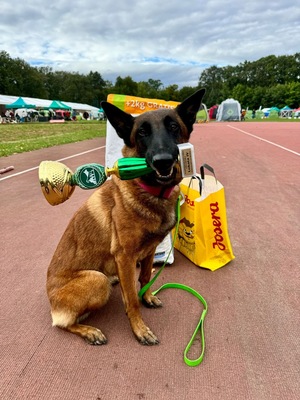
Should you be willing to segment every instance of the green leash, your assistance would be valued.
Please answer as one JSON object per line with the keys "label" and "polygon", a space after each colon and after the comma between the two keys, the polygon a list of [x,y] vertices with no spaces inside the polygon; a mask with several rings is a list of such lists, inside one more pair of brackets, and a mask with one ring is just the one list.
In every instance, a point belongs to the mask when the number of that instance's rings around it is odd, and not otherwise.
{"label": "green leash", "polygon": [[[182,284],[176,283],[166,283],[158,289],[151,294],[155,295],[162,290],[169,288],[173,288],[180,289],[186,291],[190,293],[194,296],[201,302],[204,307],[198,324],[189,342],[184,351],[184,359],[185,363],[189,366],[197,366],[203,361],[205,349],[204,322],[205,317],[207,313],[208,308],[206,300],[196,291],[190,287]],[[180,218],[180,198],[178,198],[176,206],[176,212],[177,222],[171,248],[166,260],[162,266],[157,273],[150,282],[141,289],[138,294],[141,299],[144,294],[153,284],[161,273],[165,266],[169,256],[174,246],[175,241],[177,236]],[[188,353],[197,335],[198,331],[199,331],[201,339],[201,352],[200,356],[196,359],[191,359],[188,357]]]}

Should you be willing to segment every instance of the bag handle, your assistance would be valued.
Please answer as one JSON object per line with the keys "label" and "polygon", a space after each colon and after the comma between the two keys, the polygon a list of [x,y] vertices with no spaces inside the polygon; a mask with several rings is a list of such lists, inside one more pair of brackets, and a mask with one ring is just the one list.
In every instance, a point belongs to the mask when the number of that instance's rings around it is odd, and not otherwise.
{"label": "bag handle", "polygon": [[212,173],[215,178],[217,185],[217,180],[214,169],[209,164],[203,163],[200,168],[200,177],[197,175],[192,175],[189,183],[188,188],[190,188],[192,180],[194,179],[198,179],[199,183],[199,192],[201,197],[202,193],[202,192],[205,181],[205,169]]}
{"label": "bag handle", "polygon": [[200,195],[202,195],[202,191],[205,180],[205,169],[212,173],[216,181],[216,185],[218,181],[215,174],[214,168],[209,165],[210,164],[203,163],[200,167],[200,177],[201,177],[199,185],[199,189]]}
{"label": "bag handle", "polygon": [[200,175],[202,180],[204,180],[205,176],[204,170],[206,169],[213,174],[215,178],[216,178],[216,177],[213,167],[212,167],[209,165],[205,163],[203,163],[200,167]]}
{"label": "bag handle", "polygon": [[202,182],[200,177],[196,175],[192,175],[194,176],[191,176],[190,181],[188,187],[189,190],[193,179],[197,179],[199,182],[199,192],[201,196],[202,186]]}

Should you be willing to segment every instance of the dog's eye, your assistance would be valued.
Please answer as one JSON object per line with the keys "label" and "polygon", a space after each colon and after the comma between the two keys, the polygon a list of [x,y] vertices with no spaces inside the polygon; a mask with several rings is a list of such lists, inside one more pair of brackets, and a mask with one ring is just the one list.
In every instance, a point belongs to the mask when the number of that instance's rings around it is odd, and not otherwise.
{"label": "dog's eye", "polygon": [[170,131],[174,133],[178,133],[179,129],[179,125],[175,122],[171,122],[169,125],[169,127]]}
{"label": "dog's eye", "polygon": [[148,129],[147,131],[144,127],[140,127],[138,130],[139,137],[140,136],[145,137],[143,136],[148,136],[149,134]]}

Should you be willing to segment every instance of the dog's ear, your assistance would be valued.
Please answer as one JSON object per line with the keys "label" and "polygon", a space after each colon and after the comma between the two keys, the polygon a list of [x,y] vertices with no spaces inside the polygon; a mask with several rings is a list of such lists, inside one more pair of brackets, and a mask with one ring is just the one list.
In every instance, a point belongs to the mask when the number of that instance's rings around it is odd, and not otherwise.
{"label": "dog's ear", "polygon": [[196,115],[199,110],[202,100],[203,97],[205,93],[205,89],[200,89],[192,95],[186,99],[180,104],[176,107],[176,110],[178,114],[187,127],[190,134],[192,132],[193,126],[196,120]]}
{"label": "dog's ear", "polygon": [[133,116],[123,111],[117,107],[105,101],[101,101],[101,105],[109,121],[116,131],[119,137],[123,139],[124,143],[129,147],[133,146],[130,140],[130,136],[133,128],[134,120]]}

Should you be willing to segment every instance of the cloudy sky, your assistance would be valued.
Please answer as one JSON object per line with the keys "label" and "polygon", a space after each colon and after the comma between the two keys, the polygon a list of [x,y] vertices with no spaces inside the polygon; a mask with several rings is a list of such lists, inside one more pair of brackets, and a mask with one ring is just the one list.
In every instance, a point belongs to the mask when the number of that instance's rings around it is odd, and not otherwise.
{"label": "cloudy sky", "polygon": [[236,65],[246,60],[253,61],[268,55],[292,55],[300,51],[300,0],[273,0],[269,2],[258,0],[247,1],[227,0],[97,0],[58,0],[54,1],[36,0],[28,0],[21,2],[9,0],[1,0],[0,13],[0,51],[5,51],[13,58],[21,58],[33,66],[49,66],[56,70],[60,70],[84,73],[91,71],[98,71],[104,79],[114,83],[117,76],[125,77],[129,75],[136,81],[155,79],[161,80],[164,86],[175,84],[182,86],[196,86],[202,70],[213,65],[221,66]]}

